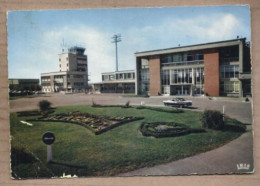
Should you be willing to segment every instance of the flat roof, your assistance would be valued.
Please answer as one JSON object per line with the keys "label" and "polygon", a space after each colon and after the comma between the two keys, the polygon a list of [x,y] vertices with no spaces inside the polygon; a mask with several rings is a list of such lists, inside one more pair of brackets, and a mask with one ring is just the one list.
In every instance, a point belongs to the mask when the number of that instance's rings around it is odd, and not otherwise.
{"label": "flat roof", "polygon": [[124,84],[135,83],[135,80],[131,80],[127,81],[108,81],[93,83],[88,83],[93,85],[102,84]]}
{"label": "flat roof", "polygon": [[35,81],[40,79],[34,78],[10,78],[7,80],[35,80]]}
{"label": "flat roof", "polygon": [[86,72],[78,71],[57,71],[55,72],[41,73],[41,75],[45,75],[60,74],[86,74]]}
{"label": "flat roof", "polygon": [[164,54],[172,52],[181,52],[194,50],[198,50],[210,48],[215,48],[220,47],[233,45],[238,44],[237,42],[245,41],[247,39],[245,38],[236,38],[238,39],[220,41],[214,42],[204,43],[191,45],[181,46],[170,48],[161,49],[145,51],[141,52],[137,52],[134,54],[138,57],[140,56],[153,55],[160,54]]}
{"label": "flat roof", "polygon": [[107,72],[100,73],[102,74],[110,74],[115,73],[113,74],[120,73],[133,72],[135,72],[135,70],[124,70],[122,71]]}

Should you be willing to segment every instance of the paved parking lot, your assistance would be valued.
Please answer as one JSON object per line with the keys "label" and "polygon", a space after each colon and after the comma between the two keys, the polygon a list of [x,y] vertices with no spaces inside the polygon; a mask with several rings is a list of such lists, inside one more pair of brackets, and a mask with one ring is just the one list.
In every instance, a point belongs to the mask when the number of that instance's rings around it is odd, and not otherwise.
{"label": "paved parking lot", "polygon": [[[10,111],[13,112],[34,109],[38,107],[37,105],[39,101],[44,99],[49,100],[52,104],[52,106],[77,105],[92,104],[92,100],[98,104],[125,104],[128,100],[133,105],[140,105],[142,101],[148,106],[163,106],[163,101],[172,98],[172,96],[157,96],[148,98],[132,97],[123,97],[118,94],[86,94],[82,93],[74,94],[67,94],[55,93],[53,94],[47,94],[39,96],[32,98],[23,98],[12,100],[10,100]],[[250,102],[244,102],[244,99],[232,98],[215,98],[211,99],[203,97],[185,97],[185,99],[193,100],[193,104],[194,110],[202,111],[206,109],[210,109],[222,111],[223,109],[223,105],[225,105],[225,113],[229,116],[237,119],[243,122],[248,123],[252,123],[252,110]]]}

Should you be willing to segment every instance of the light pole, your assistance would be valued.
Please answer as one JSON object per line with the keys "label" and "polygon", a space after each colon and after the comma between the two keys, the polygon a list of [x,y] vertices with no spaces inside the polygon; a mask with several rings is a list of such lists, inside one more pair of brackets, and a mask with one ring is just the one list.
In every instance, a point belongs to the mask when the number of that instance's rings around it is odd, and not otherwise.
{"label": "light pole", "polygon": [[118,59],[117,44],[119,42],[121,42],[121,35],[119,34],[115,35],[111,38],[113,39],[112,43],[115,43],[116,51],[116,71],[118,71]]}

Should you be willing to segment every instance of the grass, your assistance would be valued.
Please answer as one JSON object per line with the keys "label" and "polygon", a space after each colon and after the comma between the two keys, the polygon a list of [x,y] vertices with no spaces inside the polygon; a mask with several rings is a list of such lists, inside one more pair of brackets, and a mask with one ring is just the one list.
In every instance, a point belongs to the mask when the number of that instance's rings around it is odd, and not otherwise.
{"label": "grass", "polygon": [[136,97],[145,98],[147,96],[143,95],[129,94],[124,94],[120,96],[125,97]]}
{"label": "grass", "polygon": [[[53,114],[68,112],[77,110],[83,112],[99,115],[118,116],[127,116],[144,117],[144,120],[131,122],[113,129],[100,135],[95,135],[87,129],[80,126],[67,123],[57,122],[33,122],[33,127],[19,123],[23,120],[36,118],[36,116],[24,117],[18,117],[16,113],[11,113],[10,117],[11,125],[11,133],[12,139],[11,144],[13,148],[24,149],[24,152],[35,157],[39,161],[31,163],[21,163],[12,167],[13,177],[24,178],[39,178],[60,176],[64,173],[80,176],[110,176],[129,171],[142,167],[151,166],[184,158],[219,147],[240,136],[242,132],[236,132],[208,130],[204,133],[196,133],[178,137],[162,138],[158,139],[151,137],[144,137],[139,130],[141,122],[174,122],[186,124],[191,128],[201,128],[201,124],[199,119],[201,114],[200,112],[185,111],[181,113],[168,113],[145,109],[128,108],[127,110],[118,107],[94,108],[89,105],[83,105],[79,106],[75,106],[57,107]],[[42,142],[41,137],[47,131],[51,131],[56,135],[56,140],[53,146],[53,163],[46,164],[46,145]],[[236,120],[232,120],[233,124]]]}

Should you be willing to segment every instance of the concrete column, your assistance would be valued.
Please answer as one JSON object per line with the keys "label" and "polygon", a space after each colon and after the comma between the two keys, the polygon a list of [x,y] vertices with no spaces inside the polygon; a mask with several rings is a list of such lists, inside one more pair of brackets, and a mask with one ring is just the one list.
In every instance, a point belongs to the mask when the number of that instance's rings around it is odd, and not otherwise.
{"label": "concrete column", "polygon": [[240,41],[239,46],[239,72],[242,73],[243,73],[243,41]]}
{"label": "concrete column", "polygon": [[138,95],[138,91],[139,87],[138,82],[139,84],[138,76],[139,78],[138,65],[138,58],[136,58],[136,62],[135,75],[135,95]]}
{"label": "concrete column", "polygon": [[239,90],[239,97],[243,97],[243,85],[242,81],[239,81],[239,87],[240,85]]}
{"label": "concrete column", "polygon": [[193,67],[192,70],[192,84],[195,85],[195,71]]}

